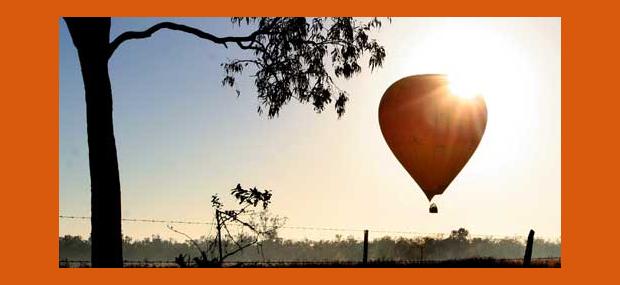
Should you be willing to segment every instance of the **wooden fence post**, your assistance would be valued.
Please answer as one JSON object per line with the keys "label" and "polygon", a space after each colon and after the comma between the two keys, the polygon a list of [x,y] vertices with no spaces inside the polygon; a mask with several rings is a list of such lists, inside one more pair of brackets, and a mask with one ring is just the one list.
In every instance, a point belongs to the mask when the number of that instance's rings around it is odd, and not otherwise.
{"label": "wooden fence post", "polygon": [[[221,267],[223,264],[223,252],[222,247],[221,232],[221,228],[222,226],[220,222],[221,214],[220,216],[220,211],[216,209],[216,220],[217,238],[218,248],[219,258],[218,260]],[[206,259],[205,262],[207,261]]]}
{"label": "wooden fence post", "polygon": [[534,230],[530,230],[528,237],[524,258],[523,265],[524,267],[528,267],[530,266],[532,253],[533,248],[534,234],[535,234]]}
{"label": "wooden fence post", "polygon": [[364,230],[364,235],[363,252],[363,264],[365,265],[367,264],[368,254],[368,230]]}

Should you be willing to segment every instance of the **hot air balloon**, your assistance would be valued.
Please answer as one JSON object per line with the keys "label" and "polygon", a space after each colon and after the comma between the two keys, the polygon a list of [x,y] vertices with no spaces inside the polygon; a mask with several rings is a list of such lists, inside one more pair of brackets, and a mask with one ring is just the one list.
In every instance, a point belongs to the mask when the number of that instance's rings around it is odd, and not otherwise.
{"label": "hot air balloon", "polygon": [[[483,98],[479,96],[469,98],[458,96],[450,88],[449,78],[444,75],[418,75],[406,77],[395,82],[387,89],[382,98],[379,107],[379,122],[382,133],[389,147],[398,160],[420,187],[430,202],[434,196],[442,194],[468,161],[476,149],[484,133],[487,120],[487,109]],[[428,212],[436,213],[437,209],[433,203]]]}

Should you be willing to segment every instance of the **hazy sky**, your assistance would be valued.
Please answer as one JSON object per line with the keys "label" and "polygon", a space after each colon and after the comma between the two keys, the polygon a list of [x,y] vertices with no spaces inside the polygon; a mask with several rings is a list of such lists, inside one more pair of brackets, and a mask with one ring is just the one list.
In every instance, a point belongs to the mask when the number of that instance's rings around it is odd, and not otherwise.
{"label": "hazy sky", "polygon": [[[371,229],[371,237],[383,235],[372,230],[384,230],[443,233],[462,227],[481,235],[525,235],[531,227],[540,237],[557,238],[561,237],[561,43],[560,18],[395,18],[375,35],[386,48],[387,56],[383,68],[338,83],[351,94],[345,116],[338,120],[332,105],[321,114],[314,113],[312,106],[292,102],[284,107],[276,119],[268,119],[255,113],[258,103],[252,81],[246,77],[239,78],[241,94],[238,98],[234,90],[220,85],[224,74],[219,63],[248,54],[234,47],[228,49],[180,32],[162,31],[148,39],[127,42],[117,50],[109,64],[114,100],[114,120],[121,176],[123,217],[205,221],[212,220],[210,197],[217,192],[224,198],[237,183],[273,190],[272,212],[288,218],[287,225],[334,228]],[[487,102],[488,122],[485,134],[476,152],[443,195],[435,197],[440,214],[429,214],[427,198],[390,151],[380,132],[377,111],[380,98],[389,85],[402,77],[425,73],[444,73],[474,78]],[[89,216],[90,202],[84,95],[77,55],[64,22],[60,20],[60,214]],[[233,26],[227,18],[173,19],[196,26],[217,35],[246,35],[249,30]],[[134,238],[153,234],[184,239],[161,224],[124,222],[123,233]],[[162,19],[112,19],[112,38],[126,30],[144,29]],[[88,237],[90,222],[60,219],[60,234],[78,234]],[[287,229],[280,232],[285,238],[332,238],[337,232]],[[210,231],[207,225],[176,225],[178,229],[197,237]],[[339,232],[343,235],[361,236],[361,232]]]}

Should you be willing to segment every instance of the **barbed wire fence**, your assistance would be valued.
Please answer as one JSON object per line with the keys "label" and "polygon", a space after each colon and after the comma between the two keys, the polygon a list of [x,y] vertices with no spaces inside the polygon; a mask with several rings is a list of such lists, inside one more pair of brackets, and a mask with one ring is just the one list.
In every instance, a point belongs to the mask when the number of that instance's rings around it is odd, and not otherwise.
{"label": "barbed wire fence", "polygon": [[[448,234],[444,233],[397,230],[376,229],[370,228],[350,228],[330,227],[300,226],[294,225],[292,226],[281,226],[277,229],[305,230],[310,231],[349,232],[348,233],[358,232],[363,233],[365,229],[373,233],[392,235],[415,236],[422,237],[445,238]],[[180,220],[148,219],[149,218],[122,218],[122,222],[137,222],[150,223],[173,224],[204,225],[214,226],[215,222],[200,221]],[[525,240],[528,236],[519,234],[511,235],[472,234],[471,233],[467,236],[474,238],[505,239],[512,239]],[[75,220],[90,220],[89,216],[58,215],[60,219]],[[559,240],[559,238],[547,238],[550,240]]]}

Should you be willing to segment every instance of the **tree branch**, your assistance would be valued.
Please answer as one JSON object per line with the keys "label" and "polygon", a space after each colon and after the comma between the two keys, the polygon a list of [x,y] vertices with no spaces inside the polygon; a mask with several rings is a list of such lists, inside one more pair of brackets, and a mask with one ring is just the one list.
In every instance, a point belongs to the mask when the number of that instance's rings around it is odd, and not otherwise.
{"label": "tree branch", "polygon": [[237,43],[241,49],[246,49],[255,48],[248,45],[242,45],[243,42],[251,42],[255,40],[258,35],[265,34],[269,31],[264,29],[259,29],[247,36],[237,37],[219,37],[190,26],[169,22],[161,22],[143,31],[131,31],[125,32],[117,37],[110,43],[109,52],[109,57],[111,57],[114,52],[120,45],[126,41],[134,39],[142,39],[150,37],[156,32],[162,29],[167,29],[185,32],[196,36],[203,39],[209,40],[215,43],[224,45],[227,49],[227,42]]}
{"label": "tree branch", "polygon": [[224,223],[223,225],[226,232],[230,238],[235,244],[236,245],[238,246],[236,247],[242,247],[242,245],[237,242],[232,235],[227,227],[228,226]]}
{"label": "tree branch", "polygon": [[170,230],[185,236],[186,237],[187,237],[190,242],[196,247],[203,257],[206,257],[205,253],[194,239],[193,239],[188,235],[184,233],[173,228],[172,226],[168,225],[167,226],[169,230],[170,228]]}
{"label": "tree branch", "polygon": [[222,213],[229,217],[228,221],[229,220],[232,220],[237,222],[241,224],[246,227],[247,227],[256,233],[261,233],[255,227],[248,223],[243,221],[238,218],[234,216],[229,215],[228,213],[222,212],[220,213]]}
{"label": "tree branch", "polygon": [[247,244],[242,247],[240,247],[237,249],[229,253],[225,254],[222,258],[222,260],[226,259],[226,258],[235,254],[240,251],[241,251],[246,248],[255,244],[258,243],[258,239],[257,239],[252,242]]}

